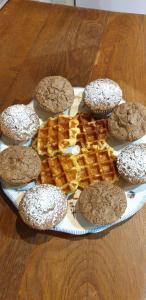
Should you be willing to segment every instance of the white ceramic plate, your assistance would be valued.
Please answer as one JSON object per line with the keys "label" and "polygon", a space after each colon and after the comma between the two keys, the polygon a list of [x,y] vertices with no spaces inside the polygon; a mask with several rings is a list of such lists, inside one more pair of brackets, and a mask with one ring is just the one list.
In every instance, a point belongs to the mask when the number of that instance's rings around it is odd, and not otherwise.
{"label": "white ceramic plate", "polygon": [[[118,224],[124,221],[132,216],[142,208],[146,201],[146,184],[140,185],[131,185],[125,184],[125,182],[119,181],[119,185],[123,187],[125,191],[127,199],[127,208],[125,212],[119,220],[109,225],[105,226],[93,226],[87,222],[85,220],[80,214],[76,205],[78,197],[80,193],[79,189],[74,195],[68,196],[68,210],[67,214],[61,223],[51,230],[73,234],[78,235],[82,235],[88,233],[97,233],[109,228],[116,224]],[[18,188],[11,188],[2,181],[2,187],[4,192],[16,208],[17,207],[25,191],[29,189],[35,185],[35,182],[26,185]],[[86,111],[81,100],[81,97],[83,92],[83,88],[74,88],[75,96],[75,100],[70,110],[66,111],[65,114],[75,115],[79,111]],[[40,118],[40,123],[48,118],[48,114],[41,111],[38,107],[35,101],[32,101],[29,105],[34,107],[38,114]],[[114,148],[116,154],[120,153],[120,151],[128,144],[118,144],[118,142],[111,139],[107,142]],[[10,145],[12,145],[12,141],[9,140],[2,136],[0,142],[0,151],[1,151]],[[67,152],[71,153],[75,153],[79,150],[77,146],[69,148]],[[146,135],[144,137],[132,143],[137,144],[142,143],[146,143]],[[31,140],[26,143],[20,143],[28,147],[31,143]]]}

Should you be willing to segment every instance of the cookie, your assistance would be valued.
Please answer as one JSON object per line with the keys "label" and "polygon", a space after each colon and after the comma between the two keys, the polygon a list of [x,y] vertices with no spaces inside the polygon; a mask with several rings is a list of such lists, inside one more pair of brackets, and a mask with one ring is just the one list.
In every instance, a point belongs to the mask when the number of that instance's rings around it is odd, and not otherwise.
{"label": "cookie", "polygon": [[67,212],[67,201],[65,196],[61,189],[52,185],[43,184],[35,187],[27,191],[26,193],[20,202],[18,210],[21,217],[24,222],[31,227],[40,230],[46,230],[51,228],[60,223],[65,216]]}
{"label": "cookie", "polygon": [[42,109],[49,112],[56,113],[62,112],[71,106],[74,100],[74,92],[73,88],[70,83],[66,78],[59,76],[50,76],[42,79],[37,86],[35,90],[35,97]]}
{"label": "cookie", "polygon": [[105,225],[110,224],[118,220],[125,211],[127,206],[127,202],[125,194],[123,190],[119,187],[110,183],[104,182],[95,182],[88,187],[83,190],[80,195],[78,204],[80,212],[84,217],[86,220],[92,224]]}
{"label": "cookie", "polygon": [[41,161],[37,153],[33,149],[29,147],[15,146],[9,146],[11,147],[7,148],[0,153],[0,177],[9,184],[14,186],[16,185],[20,185],[25,184],[35,179],[37,179],[39,174],[41,170]]}
{"label": "cookie", "polygon": [[140,144],[138,145],[134,144],[136,145],[130,145],[124,148],[119,155],[117,161],[117,168],[120,175],[128,182],[134,184],[142,183],[146,183],[146,144]]}
{"label": "cookie", "polygon": [[93,113],[100,114],[108,115],[120,102],[122,98],[122,91],[120,87],[117,83],[112,80],[108,79],[97,79],[86,86],[83,95],[83,99],[86,106],[87,104],[88,108],[90,108]]}
{"label": "cookie", "polygon": [[116,107],[108,121],[109,129],[110,132],[113,137],[119,140],[124,141],[133,141],[140,138],[144,135],[146,134],[146,107],[143,105],[139,103],[132,103],[128,102],[130,103],[124,103]]}
{"label": "cookie", "polygon": [[39,118],[33,109],[27,105],[19,104],[8,107],[2,113],[0,117],[0,124],[2,133],[13,140],[18,141],[26,141],[31,138],[35,135],[39,127]]}

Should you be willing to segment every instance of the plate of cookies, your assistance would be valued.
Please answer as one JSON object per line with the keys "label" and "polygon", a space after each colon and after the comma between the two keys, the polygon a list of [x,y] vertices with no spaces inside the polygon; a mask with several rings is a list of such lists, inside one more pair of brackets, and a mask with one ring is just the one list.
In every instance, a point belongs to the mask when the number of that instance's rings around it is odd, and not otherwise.
{"label": "plate of cookies", "polygon": [[18,104],[7,107],[0,115],[1,138],[0,143],[0,176],[2,189],[9,199],[18,210],[21,219],[30,227],[37,230],[50,230],[79,235],[90,233],[98,233],[128,219],[141,209],[146,202],[146,107],[140,103],[123,100],[123,94],[119,84],[110,79],[98,79],[88,84],[85,88],[73,87],[66,78],[59,76],[49,76],[42,79],[35,88],[33,99],[28,105]]}

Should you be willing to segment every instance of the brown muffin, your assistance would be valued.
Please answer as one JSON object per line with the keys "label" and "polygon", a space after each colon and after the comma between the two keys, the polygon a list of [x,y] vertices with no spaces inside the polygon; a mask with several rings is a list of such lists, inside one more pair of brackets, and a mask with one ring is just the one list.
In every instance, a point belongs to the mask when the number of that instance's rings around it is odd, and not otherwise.
{"label": "brown muffin", "polygon": [[112,136],[119,140],[124,141],[133,141],[142,137],[142,136],[146,134],[146,107],[143,105],[139,103],[124,103],[116,107],[108,121],[109,126],[109,130]]}
{"label": "brown muffin", "polygon": [[20,185],[25,184],[37,178],[40,172],[41,168],[41,161],[38,155],[32,148],[19,146],[9,146],[11,147],[7,148],[0,153],[0,177],[4,180],[11,185]]}
{"label": "brown muffin", "polygon": [[85,88],[83,96],[83,99],[86,105],[90,108],[93,113],[107,115],[112,112],[112,111],[120,102],[122,98],[122,91],[120,87],[117,83],[110,79],[104,78],[106,79],[98,79],[88,84]]}
{"label": "brown muffin", "polygon": [[46,111],[54,113],[57,113],[62,112],[71,106],[74,100],[74,92],[73,88],[70,83],[66,78],[59,76],[50,76],[42,79],[37,86],[35,90],[35,95],[36,99],[41,107]]}
{"label": "brown muffin", "polygon": [[2,133],[13,140],[18,141],[26,141],[31,138],[35,135],[39,127],[39,118],[35,112],[33,108],[29,107],[28,105],[18,104],[6,108],[1,114],[0,119],[0,124]]}
{"label": "brown muffin", "polygon": [[125,194],[123,190],[119,187],[110,183],[104,182],[95,182],[81,192],[79,199],[79,209],[81,213],[85,218],[88,221],[92,224],[105,225],[110,224],[114,222],[121,217],[122,214],[124,213],[127,206],[127,202]]}
{"label": "brown muffin", "polygon": [[119,155],[117,161],[117,166],[119,174],[127,181],[133,184],[144,183],[146,183],[146,144],[141,144],[137,145],[130,145],[124,148]]}
{"label": "brown muffin", "polygon": [[19,212],[21,217],[26,224],[33,228],[40,230],[46,230],[53,227],[61,222],[61,221],[65,216],[67,212],[67,201],[65,196],[61,189],[52,185],[48,184],[43,184],[35,187],[27,191],[24,196],[20,202],[19,207]]}

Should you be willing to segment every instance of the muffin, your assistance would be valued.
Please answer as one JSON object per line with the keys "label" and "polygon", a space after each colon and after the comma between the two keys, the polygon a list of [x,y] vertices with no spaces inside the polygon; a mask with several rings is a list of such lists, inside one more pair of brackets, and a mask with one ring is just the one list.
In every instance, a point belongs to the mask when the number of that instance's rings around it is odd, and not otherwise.
{"label": "muffin", "polygon": [[127,202],[125,192],[119,187],[111,183],[105,182],[95,182],[83,190],[80,195],[78,204],[80,212],[88,222],[92,223],[90,224],[105,225],[110,224],[118,220],[125,211],[127,206]]}
{"label": "muffin", "polygon": [[46,111],[54,113],[58,113],[62,112],[71,106],[74,100],[74,91],[72,86],[69,81],[65,78],[60,76],[49,76],[42,79],[37,86],[35,90],[35,97],[42,109]]}
{"label": "muffin", "polygon": [[37,153],[33,149],[29,147],[15,146],[9,146],[11,147],[7,148],[0,153],[0,177],[9,184],[13,186],[22,185],[32,181],[32,180],[37,179],[39,174],[40,174],[41,168],[41,161]]}
{"label": "muffin", "polygon": [[144,135],[146,134],[146,107],[143,105],[139,103],[124,103],[116,107],[108,121],[108,124],[109,130],[112,136],[117,139],[123,141],[133,141],[140,138]]}
{"label": "muffin", "polygon": [[137,183],[143,184],[141,183],[146,183],[146,144],[142,144],[136,145],[137,144],[133,145],[130,145],[124,148],[119,155],[117,161],[117,168],[120,175],[128,182],[134,184],[139,184]]}
{"label": "muffin", "polygon": [[24,222],[29,226],[36,229],[41,230],[46,230],[51,228],[60,223],[65,216],[67,212],[67,201],[65,196],[63,192],[59,188],[52,185],[46,184],[42,185],[39,185],[27,191],[21,201],[20,201],[18,210],[21,217]]}
{"label": "muffin", "polygon": [[15,141],[26,141],[31,138],[35,135],[39,127],[39,118],[33,109],[27,105],[19,104],[8,107],[1,113],[0,120],[0,124],[2,133],[6,136],[10,138]]}
{"label": "muffin", "polygon": [[122,99],[122,91],[120,87],[117,83],[112,80],[108,79],[97,79],[86,86],[83,94],[83,98],[84,102],[93,113],[97,115],[107,115],[111,113],[115,107],[119,104]]}

